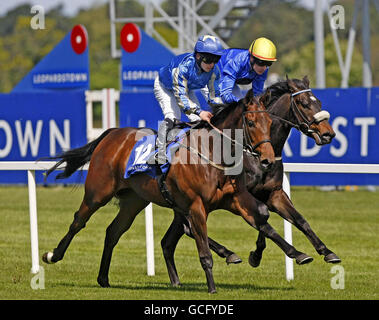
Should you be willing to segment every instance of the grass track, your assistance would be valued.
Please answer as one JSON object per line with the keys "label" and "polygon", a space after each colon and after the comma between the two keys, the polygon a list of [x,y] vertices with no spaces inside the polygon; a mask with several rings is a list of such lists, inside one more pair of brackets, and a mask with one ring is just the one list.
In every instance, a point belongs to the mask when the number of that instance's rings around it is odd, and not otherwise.
{"label": "grass track", "polygon": [[[293,241],[296,248],[314,257],[314,261],[308,265],[295,267],[295,281],[289,282],[285,281],[284,255],[274,243],[268,240],[261,266],[256,269],[251,268],[247,261],[250,250],[255,249],[257,231],[248,226],[242,219],[227,212],[217,211],[210,215],[208,225],[209,235],[238,254],[244,260],[241,264],[227,266],[224,260],[213,254],[214,264],[213,268],[217,291],[216,295],[208,295],[204,273],[200,265],[194,241],[185,236],[179,242],[176,253],[177,268],[183,287],[171,288],[160,246],[160,241],[172,220],[172,214],[170,210],[154,206],[154,229],[156,274],[153,278],[146,275],[144,213],[140,214],[129,231],[123,235],[114,251],[110,272],[111,288],[103,289],[98,286],[96,280],[101,257],[106,228],[116,215],[117,207],[113,202],[96,212],[85,227],[74,239],[63,260],[55,265],[43,265],[45,272],[45,290],[33,290],[30,285],[31,278],[30,269],[31,265],[28,202],[27,187],[0,187],[0,299],[97,299],[104,300],[109,299],[206,300],[305,299],[378,299],[379,287],[379,192],[358,191],[354,192],[322,192],[312,188],[292,187],[291,195],[297,209],[301,212],[324,243],[341,258],[345,274],[345,288],[341,290],[331,289],[332,265],[325,263],[301,232],[293,228]],[[47,188],[37,187],[39,242],[40,254],[53,249],[66,232],[81,201],[84,188],[62,187]],[[281,218],[272,213],[269,221],[279,233],[283,235],[283,224]]]}

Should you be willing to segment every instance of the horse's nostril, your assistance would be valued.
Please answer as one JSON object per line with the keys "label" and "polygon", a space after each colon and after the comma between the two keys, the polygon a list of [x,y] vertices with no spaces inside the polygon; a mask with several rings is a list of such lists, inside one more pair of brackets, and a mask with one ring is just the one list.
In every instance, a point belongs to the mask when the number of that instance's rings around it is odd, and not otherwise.
{"label": "horse's nostril", "polygon": [[335,133],[326,132],[328,133],[324,133],[322,136],[322,139],[323,141],[328,143],[332,141],[331,140],[335,137]]}
{"label": "horse's nostril", "polygon": [[272,165],[272,162],[267,159],[263,159],[261,162],[261,165],[264,170],[268,170]]}

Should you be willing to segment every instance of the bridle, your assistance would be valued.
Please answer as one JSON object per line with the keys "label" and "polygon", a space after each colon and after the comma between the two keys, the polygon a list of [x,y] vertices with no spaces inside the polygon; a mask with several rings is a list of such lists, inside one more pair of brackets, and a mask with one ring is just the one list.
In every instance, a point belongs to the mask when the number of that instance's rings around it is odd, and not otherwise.
{"label": "bridle", "polygon": [[246,147],[250,149],[251,152],[259,155],[261,154],[255,150],[260,146],[260,145],[266,143],[270,143],[272,146],[272,142],[270,139],[266,139],[259,142],[253,145],[253,142],[249,134],[248,126],[246,122],[247,121],[245,115],[245,114],[252,113],[268,113],[268,111],[266,110],[257,110],[253,111],[246,111],[242,113],[243,117],[243,121],[244,139],[246,139],[247,140],[245,144]]}
{"label": "bridle", "polygon": [[310,128],[312,124],[318,124],[325,120],[329,120],[330,116],[329,112],[324,110],[317,113],[313,115],[313,120],[309,121],[305,114],[299,108],[295,101],[294,97],[302,93],[311,92],[311,89],[304,89],[291,94],[290,108],[294,114],[298,124],[296,124],[271,113],[269,114],[282,121],[287,123],[298,130],[307,135],[314,133],[316,132]]}

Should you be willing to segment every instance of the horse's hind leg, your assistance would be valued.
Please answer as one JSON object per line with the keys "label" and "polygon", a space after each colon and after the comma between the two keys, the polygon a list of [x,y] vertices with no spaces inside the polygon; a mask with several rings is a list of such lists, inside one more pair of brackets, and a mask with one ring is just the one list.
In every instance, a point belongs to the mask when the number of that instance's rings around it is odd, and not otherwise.
{"label": "horse's hind leg", "polygon": [[141,198],[132,190],[128,190],[120,199],[120,208],[117,216],[107,228],[100,268],[97,281],[101,287],[110,287],[108,277],[110,264],[113,251],[121,236],[124,233],[129,229],[138,213],[146,207],[149,203],[149,202]]}
{"label": "horse's hind leg", "polygon": [[[179,213],[175,213],[174,219],[169,228],[164,236],[161,241],[161,245],[167,268],[171,283],[173,286],[177,286],[181,285],[177,272],[174,259],[174,253],[178,242],[184,233],[188,236],[194,239],[194,236],[188,223]],[[233,263],[236,264],[243,261],[233,252],[229,250],[209,237],[208,238],[209,246],[215,253],[221,257],[226,259],[227,264]]]}
{"label": "horse's hind leg", "polygon": [[[57,248],[54,249],[53,252],[48,252],[43,255],[42,260],[46,263],[55,263],[63,259],[65,253],[69,245],[74,237],[81,229],[85,227],[86,223],[90,218],[94,212],[95,212],[102,206],[109,202],[113,195],[109,194],[100,197],[98,202],[94,200],[93,193],[85,191],[86,193],[79,209],[74,215],[74,219],[67,233],[58,244]],[[89,193],[92,196],[88,196]]]}

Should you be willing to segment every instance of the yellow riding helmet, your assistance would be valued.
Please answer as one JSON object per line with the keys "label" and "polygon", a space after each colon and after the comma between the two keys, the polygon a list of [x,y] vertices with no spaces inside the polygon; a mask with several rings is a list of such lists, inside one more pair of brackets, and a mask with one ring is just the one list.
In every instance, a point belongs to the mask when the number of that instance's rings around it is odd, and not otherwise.
{"label": "yellow riding helmet", "polygon": [[266,38],[262,37],[253,41],[249,49],[249,52],[255,57],[261,60],[268,61],[277,61],[276,56],[276,47],[272,41]]}

